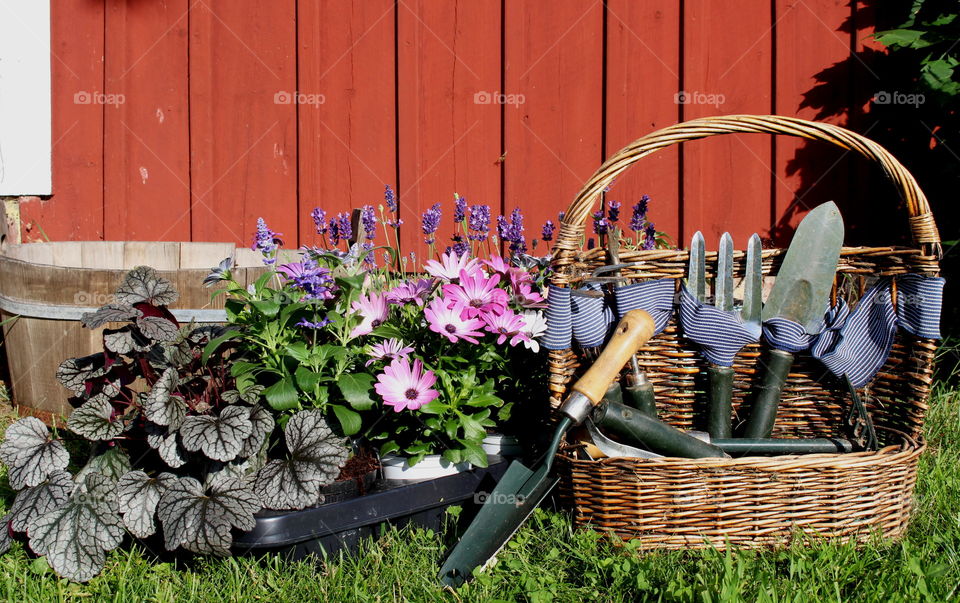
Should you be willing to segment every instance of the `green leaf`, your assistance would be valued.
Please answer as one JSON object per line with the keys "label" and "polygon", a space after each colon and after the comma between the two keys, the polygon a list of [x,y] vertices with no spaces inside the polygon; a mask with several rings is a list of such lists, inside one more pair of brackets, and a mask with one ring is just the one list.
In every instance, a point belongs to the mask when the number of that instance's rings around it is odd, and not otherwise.
{"label": "green leaf", "polygon": [[311,352],[306,343],[301,341],[299,341],[287,346],[286,351],[287,355],[292,357],[302,363],[307,363],[311,356]]}
{"label": "green leaf", "polygon": [[919,47],[915,45],[920,42],[924,32],[922,31],[907,29],[893,29],[875,33],[874,36],[878,41],[887,46],[896,46]]}
{"label": "green leaf", "polygon": [[464,460],[478,467],[488,467],[488,459],[486,454],[481,445],[474,442],[463,440],[459,440],[463,447]]}
{"label": "green leaf", "polygon": [[485,430],[481,424],[471,416],[461,415],[461,419],[460,422],[463,428],[466,438],[473,439],[483,439],[485,432]]}
{"label": "green leaf", "polygon": [[348,290],[358,290],[362,288],[366,273],[361,273],[349,276],[341,276],[335,278],[335,282],[340,288]]}
{"label": "green leaf", "polygon": [[299,400],[299,393],[291,377],[287,376],[274,384],[264,389],[263,394],[266,398],[269,405],[275,410],[281,411],[293,409],[297,407]]}
{"label": "green leaf", "polygon": [[295,376],[297,384],[303,392],[312,392],[315,388],[322,380],[324,376],[323,375],[312,370],[305,366],[299,366],[296,371]]}
{"label": "green leaf", "polygon": [[272,299],[267,300],[256,300],[249,302],[253,307],[257,309],[260,313],[269,318],[274,318],[278,313],[281,307],[279,303]]}
{"label": "green leaf", "polygon": [[201,358],[201,363],[206,364],[210,356],[225,342],[233,338],[240,333],[236,330],[229,330],[222,335],[210,341],[204,348]]}
{"label": "green leaf", "polygon": [[341,426],[344,435],[350,436],[358,433],[362,425],[362,419],[360,414],[346,406],[334,404],[330,406],[337,418]]}
{"label": "green leaf", "polygon": [[442,414],[450,407],[437,398],[420,408],[418,412],[421,414],[436,415]]}
{"label": "green leaf", "polygon": [[339,377],[337,384],[344,397],[354,409],[362,411],[372,409],[376,403],[371,396],[374,378],[371,374],[363,373],[357,374],[345,373]]}
{"label": "green leaf", "polygon": [[385,339],[392,338],[402,339],[403,333],[401,329],[394,324],[390,323],[383,323],[372,331],[371,335],[375,337],[380,337]]}
{"label": "green leaf", "polygon": [[269,270],[262,275],[255,281],[254,286],[254,291],[259,295],[266,285],[270,280],[276,273],[275,271]]}
{"label": "green leaf", "polygon": [[236,361],[232,363],[230,371],[233,377],[238,377],[255,371],[259,366],[258,364],[244,361]]}

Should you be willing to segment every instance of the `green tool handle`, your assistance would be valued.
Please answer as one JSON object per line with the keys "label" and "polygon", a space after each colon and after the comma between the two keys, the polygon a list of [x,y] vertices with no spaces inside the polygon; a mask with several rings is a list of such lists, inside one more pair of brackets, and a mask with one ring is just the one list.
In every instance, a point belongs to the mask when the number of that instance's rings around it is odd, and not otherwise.
{"label": "green tool handle", "polygon": [[753,439],[745,438],[714,439],[710,442],[732,456],[761,456],[793,454],[844,453],[853,451],[853,445],[849,440],[830,438],[805,438],[798,439],[776,438],[757,438]]}
{"label": "green tool handle", "polygon": [[655,401],[653,385],[649,382],[626,387],[627,401],[628,405],[634,408],[645,415],[655,418],[657,417],[657,411]]}
{"label": "green tool handle", "polygon": [[753,408],[745,429],[744,438],[768,438],[772,432],[782,391],[794,359],[793,354],[780,350],[772,349],[768,355],[766,365],[767,370],[762,383],[757,391]]}
{"label": "green tool handle", "polygon": [[618,381],[613,381],[604,395],[603,400],[610,402],[624,403],[624,402],[622,389]]}
{"label": "green tool handle", "polygon": [[731,420],[732,414],[732,400],[734,369],[730,367],[711,365],[708,369],[710,397],[709,401],[707,430],[712,438],[730,438],[732,434]]}
{"label": "green tool handle", "polygon": [[608,430],[621,436],[654,452],[668,456],[688,458],[728,458],[727,454],[717,447],[693,437],[675,428],[636,410],[621,404],[609,403],[595,408],[592,415],[593,420],[600,429]]}

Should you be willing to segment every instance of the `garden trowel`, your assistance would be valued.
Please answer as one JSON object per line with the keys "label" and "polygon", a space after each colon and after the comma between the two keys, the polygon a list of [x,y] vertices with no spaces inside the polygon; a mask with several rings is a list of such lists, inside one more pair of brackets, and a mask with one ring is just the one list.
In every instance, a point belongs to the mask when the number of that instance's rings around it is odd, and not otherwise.
{"label": "garden trowel", "polygon": [[624,315],[606,347],[597,360],[573,387],[560,409],[561,416],[549,447],[540,461],[529,467],[518,461],[512,462],[494,490],[485,496],[485,501],[478,514],[442,566],[439,577],[445,585],[457,587],[470,578],[474,569],[484,564],[495,555],[547,495],[558,480],[549,474],[563,435],[574,425],[579,425],[602,399],[610,384],[639,346],[651,337],[655,329],[653,321],[649,314],[641,310],[632,310]]}
{"label": "garden trowel", "polygon": [[[764,323],[773,318],[784,318],[800,324],[808,335],[819,333],[828,304],[844,234],[843,222],[838,208],[832,201],[814,208],[800,223],[776,277],[773,288],[762,309],[761,318]],[[772,431],[783,387],[794,359],[793,353],[772,348],[767,359],[766,372],[757,392],[751,414],[747,422],[744,436],[748,438],[767,438]]]}

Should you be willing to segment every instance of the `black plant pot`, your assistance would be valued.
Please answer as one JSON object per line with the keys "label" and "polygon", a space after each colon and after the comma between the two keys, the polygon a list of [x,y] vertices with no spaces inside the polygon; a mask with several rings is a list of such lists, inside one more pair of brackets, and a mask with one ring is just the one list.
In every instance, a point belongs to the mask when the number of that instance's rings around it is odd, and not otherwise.
{"label": "black plant pot", "polygon": [[335,501],[307,509],[287,512],[263,511],[257,514],[257,523],[254,529],[234,538],[234,552],[238,554],[277,553],[292,561],[312,555],[323,557],[341,552],[354,553],[363,539],[379,537],[382,525],[387,524],[399,527],[410,524],[439,531],[443,526],[446,509],[453,505],[462,505],[461,521],[468,521],[476,512],[483,499],[482,493],[491,492],[510,463],[503,461],[486,467],[436,479],[411,482],[379,480],[366,495]]}

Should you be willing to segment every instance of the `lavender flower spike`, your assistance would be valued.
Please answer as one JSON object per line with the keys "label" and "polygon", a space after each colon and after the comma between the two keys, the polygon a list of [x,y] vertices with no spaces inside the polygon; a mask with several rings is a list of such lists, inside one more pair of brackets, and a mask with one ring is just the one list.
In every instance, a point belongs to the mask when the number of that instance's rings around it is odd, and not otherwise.
{"label": "lavender flower spike", "polygon": [[311,217],[315,225],[316,231],[318,235],[322,235],[326,233],[328,229],[326,218],[326,212],[320,208],[316,208],[311,211]]}
{"label": "lavender flower spike", "polygon": [[257,229],[254,238],[254,242],[251,248],[255,250],[259,250],[264,256],[264,264],[270,265],[274,264],[276,260],[273,256],[282,242],[280,238],[281,233],[277,233],[269,229],[261,216],[257,221]]}
{"label": "lavender flower spike", "polygon": [[468,222],[468,239],[475,241],[482,241],[486,239],[488,235],[490,227],[490,205],[471,205],[468,211],[469,215]]}
{"label": "lavender flower spike", "polygon": [[431,208],[422,213],[422,231],[425,236],[425,240],[426,244],[431,245],[435,243],[435,239],[434,235],[438,228],[441,215],[440,203],[435,203]]}
{"label": "lavender flower spike", "polygon": [[373,240],[375,236],[377,219],[376,218],[375,211],[372,205],[363,205],[361,212],[361,224],[364,231],[365,238],[369,241]]}
{"label": "lavender flower spike", "polygon": [[463,222],[465,218],[465,214],[467,206],[466,200],[462,197],[455,193],[455,200],[454,223],[458,224]]}
{"label": "lavender flower spike", "polygon": [[621,204],[619,201],[614,201],[612,200],[607,202],[608,216],[608,222],[611,224],[615,224],[619,219]]}
{"label": "lavender flower spike", "polygon": [[593,218],[593,229],[594,233],[599,235],[606,234],[608,231],[609,225],[603,211],[597,211],[592,214]]}
{"label": "lavender flower spike", "polygon": [[643,195],[639,201],[633,207],[632,217],[630,223],[630,228],[635,232],[639,232],[643,229],[646,222],[646,217],[648,209],[649,196]]}
{"label": "lavender flower spike", "polygon": [[387,225],[394,228],[398,228],[404,222],[397,217],[399,209],[397,200],[395,194],[390,185],[385,185],[385,191],[384,198],[388,208],[389,212],[395,216],[393,219],[387,218],[386,223]]}
{"label": "lavender flower spike", "polygon": [[653,250],[656,246],[656,231],[655,227],[653,223],[648,222],[645,229],[644,236],[644,243],[643,248],[647,250]]}
{"label": "lavender flower spike", "polygon": [[541,237],[544,242],[552,241],[555,230],[555,223],[551,220],[547,220],[544,224],[542,228],[542,235]]}

